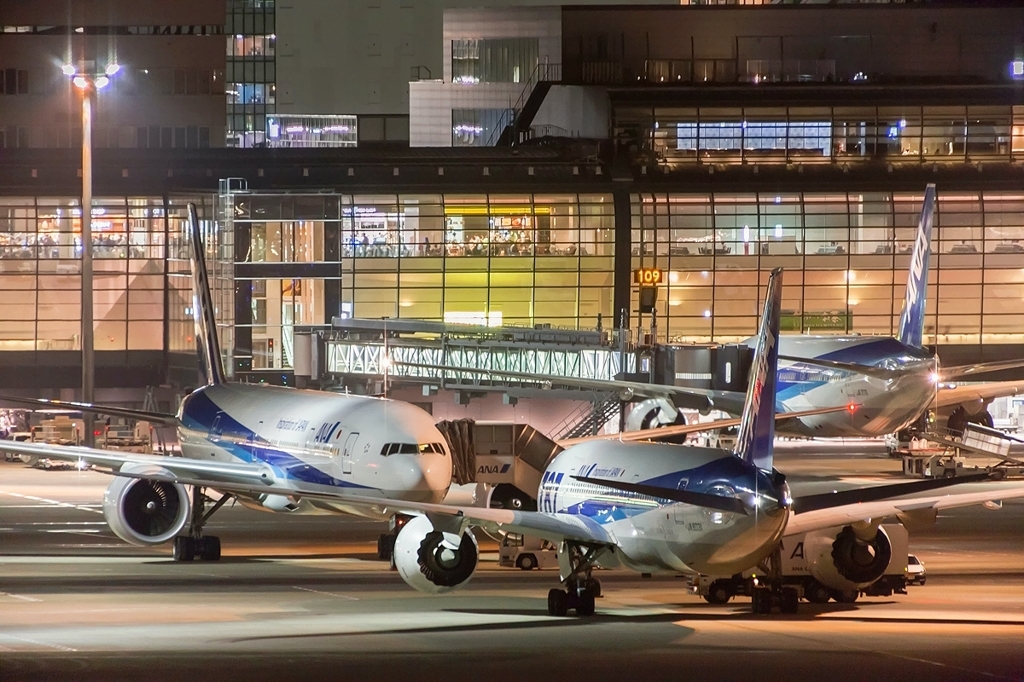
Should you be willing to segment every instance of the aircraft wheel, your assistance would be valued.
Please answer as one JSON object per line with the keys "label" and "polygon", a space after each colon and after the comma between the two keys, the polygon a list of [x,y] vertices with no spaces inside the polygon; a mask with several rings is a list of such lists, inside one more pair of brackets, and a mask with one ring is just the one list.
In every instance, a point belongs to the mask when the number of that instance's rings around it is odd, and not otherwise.
{"label": "aircraft wheel", "polygon": [[772,606],[772,594],[770,588],[755,588],[752,595],[752,612],[756,614],[770,614]]}
{"label": "aircraft wheel", "polygon": [[198,540],[198,544],[197,553],[202,560],[207,561],[219,561],[221,557],[221,546],[219,538],[215,536],[207,536]]}
{"label": "aircraft wheel", "polygon": [[587,578],[584,583],[584,588],[587,593],[592,595],[594,598],[598,598],[602,596],[601,582],[594,578]]}
{"label": "aircraft wheel", "polygon": [[790,614],[794,614],[798,612],[799,594],[797,588],[787,587],[782,590],[780,606],[782,613]]}
{"label": "aircraft wheel", "polygon": [[531,570],[537,567],[537,561],[535,556],[531,554],[522,554],[517,560],[517,567],[525,571]]}
{"label": "aircraft wheel", "polygon": [[817,581],[813,581],[805,588],[804,595],[808,602],[819,604],[827,603],[831,597],[830,591],[823,585]]}
{"label": "aircraft wheel", "polygon": [[719,605],[727,604],[733,596],[733,592],[728,583],[720,580],[716,580],[711,583],[707,594],[704,598],[709,603]]}
{"label": "aircraft wheel", "polygon": [[836,602],[848,604],[855,603],[859,595],[858,590],[833,590],[831,596]]}
{"label": "aircraft wheel", "polygon": [[568,593],[561,589],[555,588],[549,591],[548,596],[548,614],[554,616],[563,616],[567,615],[568,609]]}
{"label": "aircraft wheel", "polygon": [[383,534],[379,536],[377,544],[377,551],[378,559],[382,561],[387,561],[391,559],[393,554],[396,537],[396,535],[390,534]]}
{"label": "aircraft wheel", "polygon": [[179,536],[174,538],[173,543],[173,550],[172,555],[174,561],[191,561],[195,559],[196,553],[196,544],[193,538],[186,536]]}
{"label": "aircraft wheel", "polygon": [[578,616],[585,617],[593,616],[596,609],[595,600],[595,596],[587,591],[585,591],[579,595],[575,609]]}

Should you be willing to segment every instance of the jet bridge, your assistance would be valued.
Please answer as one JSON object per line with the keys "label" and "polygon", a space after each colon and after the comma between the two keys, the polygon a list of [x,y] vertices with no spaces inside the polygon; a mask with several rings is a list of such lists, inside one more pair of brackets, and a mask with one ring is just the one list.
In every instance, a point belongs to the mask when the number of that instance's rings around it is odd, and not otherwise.
{"label": "jet bridge", "polygon": [[467,419],[438,422],[438,426],[448,442],[453,458],[453,481],[461,486],[470,483],[486,484],[488,491],[488,506],[526,510],[536,510],[536,493],[539,488],[542,475],[548,464],[563,448],[528,424],[478,421]]}
{"label": "jet bridge", "polygon": [[524,380],[475,372],[446,372],[443,367],[459,367],[477,370],[514,372],[545,377],[563,376],[588,379],[613,379],[624,371],[632,371],[632,346],[619,342],[618,333],[601,330],[570,330],[541,325],[534,327],[500,326],[496,327],[402,320],[371,320],[335,318],[330,331],[322,332],[324,350],[319,375],[336,381],[357,380],[417,383],[445,389],[463,389],[475,391],[505,391],[512,388],[523,388]]}

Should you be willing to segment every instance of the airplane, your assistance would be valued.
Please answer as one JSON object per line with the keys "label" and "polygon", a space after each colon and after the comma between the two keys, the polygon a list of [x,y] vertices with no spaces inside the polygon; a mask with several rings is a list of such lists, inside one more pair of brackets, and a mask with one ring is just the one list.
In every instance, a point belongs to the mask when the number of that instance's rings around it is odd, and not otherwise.
{"label": "airplane", "polygon": [[[994,398],[1024,393],[1024,380],[961,385],[955,382],[976,374],[1024,366],[1024,359],[940,368],[937,355],[923,346],[931,239],[936,197],[935,184],[928,184],[918,223],[898,332],[896,337],[865,336],[785,335],[778,338],[780,361],[776,408],[780,415],[825,408],[844,408],[797,416],[779,424],[780,433],[813,437],[877,437],[896,433],[911,427],[922,433],[927,410],[935,409],[951,429],[962,431],[968,420],[993,426],[987,407]],[[619,393],[624,402],[644,398],[633,406],[626,424],[626,432],[661,427],[668,429],[661,438],[688,433],[681,408],[691,408],[706,413],[713,409],[739,416],[746,398],[742,392],[715,390],[615,380],[593,380],[570,377],[544,377],[518,372],[441,366],[430,368],[412,363],[394,363],[440,372],[502,376],[544,386],[557,385]],[[743,342],[752,349],[757,338]]]}
{"label": "airplane", "polygon": [[[807,496],[792,496],[784,474],[773,467],[782,271],[771,273],[735,448],[731,450],[650,443],[622,443],[612,440],[594,440],[570,447],[555,456],[545,470],[538,492],[539,512],[365,497],[341,488],[328,489],[296,481],[294,486],[235,481],[217,485],[240,494],[262,491],[300,500],[309,499],[365,507],[375,513],[398,513],[412,516],[398,533],[394,551],[395,568],[405,582],[422,593],[448,593],[468,583],[477,568],[479,548],[471,528],[531,535],[557,544],[562,587],[549,590],[547,604],[550,615],[593,615],[601,586],[591,572],[597,567],[625,567],[635,571],[732,575],[777,557],[781,538],[803,533],[812,575],[825,587],[846,595],[878,579],[889,564],[893,550],[881,522],[891,515],[921,523],[935,520],[939,510],[1024,497],[1024,488],[989,484],[973,492],[906,497],[988,478],[984,475],[875,486]],[[770,577],[753,591],[752,609],[767,614],[777,605],[784,613],[796,611],[799,592]],[[170,470],[145,472],[150,480],[185,485],[198,483]]]}
{"label": "airplane", "polygon": [[[189,204],[194,319],[204,384],[184,399],[175,415],[70,402],[8,398],[3,400],[38,405],[59,406],[153,422],[176,427],[183,457],[137,454],[24,442],[0,441],[1,450],[32,457],[80,460],[111,469],[117,474],[104,494],[103,508],[108,524],[116,535],[130,544],[148,546],[173,541],[174,560],[219,560],[221,551],[219,538],[202,533],[208,518],[231,499],[256,510],[293,513],[340,513],[381,518],[365,506],[351,506],[339,501],[292,497],[297,490],[342,490],[351,495],[383,496],[407,501],[440,502],[445,498],[452,481],[452,459],[447,442],[427,412],[404,401],[270,386],[227,383],[222,363],[196,206]],[[219,483],[248,483],[248,489],[228,493]],[[178,479],[188,479],[193,487],[192,497]],[[205,493],[207,489],[222,493],[216,500]],[[157,470],[162,477],[147,476]]]}

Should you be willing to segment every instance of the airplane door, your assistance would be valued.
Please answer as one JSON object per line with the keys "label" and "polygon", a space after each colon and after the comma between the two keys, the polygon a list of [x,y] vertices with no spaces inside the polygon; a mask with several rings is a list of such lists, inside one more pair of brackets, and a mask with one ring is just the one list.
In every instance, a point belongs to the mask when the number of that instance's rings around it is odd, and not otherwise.
{"label": "airplane door", "polygon": [[[674,520],[676,524],[685,524],[685,518],[684,505],[680,503],[676,503],[673,507]],[[677,485],[677,490],[683,490],[688,483],[688,479],[682,479]]]}
{"label": "airplane door", "polygon": [[342,474],[352,474],[352,456],[359,436],[359,432],[350,432],[346,440],[343,448],[342,461]]}

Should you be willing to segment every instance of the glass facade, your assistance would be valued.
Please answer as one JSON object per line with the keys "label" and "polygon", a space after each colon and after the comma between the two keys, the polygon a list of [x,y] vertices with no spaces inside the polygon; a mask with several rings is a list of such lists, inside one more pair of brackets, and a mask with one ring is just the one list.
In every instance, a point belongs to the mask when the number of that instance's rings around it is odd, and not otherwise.
{"label": "glass facade", "polygon": [[[298,324],[325,324],[335,315],[369,318],[404,318],[485,324],[548,324],[573,328],[595,328],[599,315],[611,323],[613,284],[614,208],[610,194],[510,194],[264,195],[236,193],[222,196],[222,214],[233,216],[226,225],[235,234],[237,266],[253,276],[236,282],[246,303],[236,302],[236,311],[245,309],[250,321],[237,320],[237,334],[250,333],[253,369],[291,367],[291,326]],[[288,275],[297,263],[320,264],[322,276],[296,278]],[[247,354],[241,343],[236,351],[240,360]]]}
{"label": "glass facade", "polygon": [[[786,267],[783,307],[785,332],[893,334],[897,327],[923,193],[801,193],[634,194],[632,198],[632,267],[659,267],[668,271],[668,283],[658,295],[658,331],[661,339],[676,342],[727,342],[745,338],[755,333],[766,276],[774,267]],[[939,192],[934,226],[925,343],[951,344],[1012,343],[1024,342],[1024,295],[1024,194],[1003,192]],[[634,290],[632,309],[638,308]]]}
{"label": "glass facade", "polygon": [[969,161],[1006,161],[1024,156],[1024,107],[1005,105],[986,106],[901,106],[801,107],[655,108],[621,107],[614,111],[614,126],[617,138],[635,138],[662,163],[672,165],[695,163],[854,163],[879,160],[895,163],[963,163]]}
{"label": "glass facade", "polygon": [[[81,202],[75,197],[7,197],[0,197],[0,350],[80,350],[81,312]],[[95,198],[92,213],[93,234],[95,349],[100,350],[162,350],[164,346],[164,315],[165,249],[168,225],[164,200],[159,197],[120,197]]]}
{"label": "glass facade", "polygon": [[521,37],[515,38],[466,39],[452,40],[452,83],[459,84],[496,83],[518,83],[525,82],[533,76],[539,62],[539,38]]}
{"label": "glass facade", "polygon": [[247,147],[264,144],[268,125],[268,117],[276,112],[276,57],[275,0],[226,0],[226,83],[225,87],[227,124],[226,131],[228,146]]}

